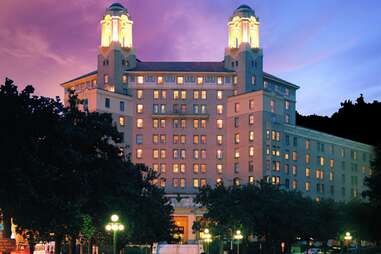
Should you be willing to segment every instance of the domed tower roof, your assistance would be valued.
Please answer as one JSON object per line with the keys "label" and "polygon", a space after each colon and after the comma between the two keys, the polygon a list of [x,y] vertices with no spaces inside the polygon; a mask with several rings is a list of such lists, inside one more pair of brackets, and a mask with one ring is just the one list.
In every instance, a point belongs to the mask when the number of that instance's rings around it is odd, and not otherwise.
{"label": "domed tower roof", "polygon": [[128,15],[128,11],[122,4],[118,3],[112,3],[107,9],[105,15],[110,14],[112,16],[119,16],[123,14],[124,14]]}
{"label": "domed tower roof", "polygon": [[242,5],[241,5],[235,10],[233,14],[230,18],[230,20],[234,19],[232,18],[237,16],[239,17],[242,17],[249,18],[253,16],[256,18],[254,10],[249,6],[244,4]]}

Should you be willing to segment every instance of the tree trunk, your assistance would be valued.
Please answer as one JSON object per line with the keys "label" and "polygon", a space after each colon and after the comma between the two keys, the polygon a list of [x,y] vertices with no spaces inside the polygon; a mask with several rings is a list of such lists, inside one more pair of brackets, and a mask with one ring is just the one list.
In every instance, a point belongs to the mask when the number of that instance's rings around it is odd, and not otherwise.
{"label": "tree trunk", "polygon": [[3,219],[4,233],[4,238],[6,238],[10,239],[12,233],[11,228],[12,228],[11,215],[6,208],[2,211],[3,215]]}
{"label": "tree trunk", "polygon": [[55,254],[61,254],[62,244],[62,237],[57,235],[54,237],[55,245]]}

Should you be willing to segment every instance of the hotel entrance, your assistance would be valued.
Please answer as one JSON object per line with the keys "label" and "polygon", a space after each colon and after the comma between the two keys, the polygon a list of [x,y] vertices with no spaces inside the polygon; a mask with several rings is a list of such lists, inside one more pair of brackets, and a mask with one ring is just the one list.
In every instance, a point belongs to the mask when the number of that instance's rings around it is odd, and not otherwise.
{"label": "hotel entrance", "polygon": [[188,216],[174,216],[174,220],[175,228],[173,236],[176,241],[181,244],[187,243],[187,242],[189,239],[188,231],[189,229],[189,225]]}

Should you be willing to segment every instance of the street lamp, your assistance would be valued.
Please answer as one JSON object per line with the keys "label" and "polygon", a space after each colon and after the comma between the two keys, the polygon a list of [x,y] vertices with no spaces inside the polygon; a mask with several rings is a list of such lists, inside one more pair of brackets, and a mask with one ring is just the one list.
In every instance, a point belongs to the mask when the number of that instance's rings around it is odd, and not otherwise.
{"label": "street lamp", "polygon": [[119,216],[115,214],[114,213],[111,217],[111,222],[106,225],[105,230],[111,232],[112,230],[113,234],[113,254],[116,254],[116,240],[117,232],[119,231],[123,231],[125,227],[124,226],[124,225],[118,222],[119,220]]}
{"label": "street lamp", "polygon": [[200,236],[206,244],[206,251],[208,254],[209,250],[209,243],[212,242],[212,236],[209,231],[209,229],[205,228],[203,233],[202,231],[200,235]]}
{"label": "street lamp", "polygon": [[239,231],[238,229],[233,237],[235,241],[236,239],[237,243],[237,254],[239,254],[239,244],[240,242],[243,238],[243,236],[240,230]]}

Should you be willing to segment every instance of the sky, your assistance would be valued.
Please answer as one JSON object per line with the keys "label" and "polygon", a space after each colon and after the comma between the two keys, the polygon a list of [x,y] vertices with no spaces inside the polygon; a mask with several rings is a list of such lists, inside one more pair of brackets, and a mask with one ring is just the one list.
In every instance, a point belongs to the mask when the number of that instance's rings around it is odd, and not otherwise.
{"label": "sky", "polygon": [[[146,61],[223,61],[224,50],[227,45],[227,19],[240,4],[247,4],[251,6],[260,20],[260,42],[264,52],[264,70],[301,87],[297,93],[297,110],[303,114],[313,114],[330,115],[338,109],[341,102],[347,99],[354,100],[362,93],[367,101],[381,100],[381,1],[377,0],[221,0],[119,0],[128,10],[134,22],[133,41],[139,59]],[[114,1],[106,0],[0,0],[0,84],[8,76],[21,87],[27,84],[34,85],[37,94],[51,97],[63,95],[63,90],[58,84],[96,69],[97,53],[100,42],[100,21],[105,10]]]}

